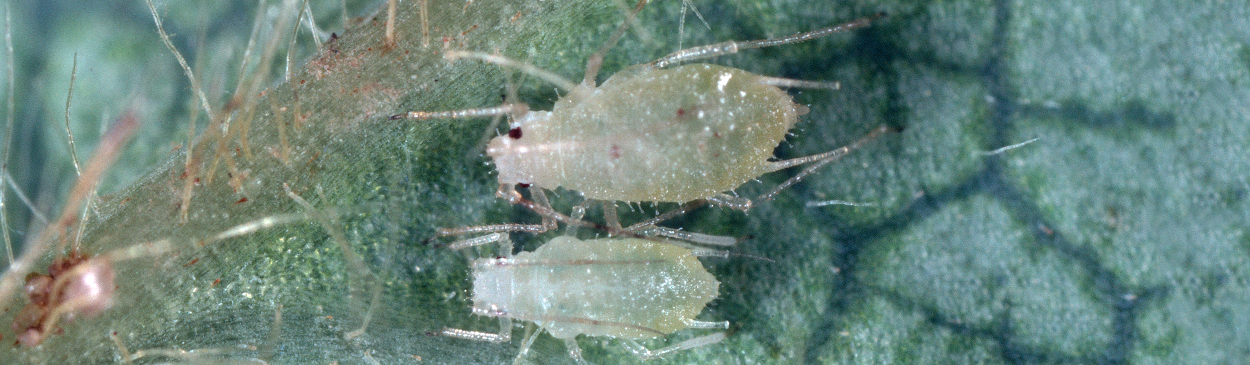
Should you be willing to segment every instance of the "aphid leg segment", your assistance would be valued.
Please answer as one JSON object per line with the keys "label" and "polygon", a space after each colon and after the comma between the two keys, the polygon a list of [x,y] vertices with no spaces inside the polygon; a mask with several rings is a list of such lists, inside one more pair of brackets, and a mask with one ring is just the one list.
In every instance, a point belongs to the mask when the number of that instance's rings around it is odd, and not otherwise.
{"label": "aphid leg segment", "polygon": [[710,329],[728,329],[730,323],[727,321],[718,321],[714,322],[694,320],[687,321],[687,325],[689,328]]}
{"label": "aphid leg segment", "polygon": [[663,213],[657,216],[642,222],[637,223],[626,228],[625,231],[633,232],[642,230],[648,227],[657,225],[658,223],[680,216],[700,207],[707,204],[710,201],[706,199],[698,199],[686,203],[675,209]]}
{"label": "aphid leg segment", "polygon": [[643,360],[648,360],[664,356],[671,353],[700,347],[717,343],[725,339],[725,334],[722,332],[694,338],[656,350],[650,350],[636,341],[632,340],[626,340],[622,342],[637,356]]}
{"label": "aphid leg segment", "polygon": [[448,248],[454,250],[459,250],[498,242],[500,248],[499,255],[506,258],[512,256],[513,244],[506,233],[494,233],[488,235],[471,238],[455,242],[449,245]]}
{"label": "aphid leg segment", "polygon": [[[487,341],[497,343],[507,342],[511,340],[512,318],[488,311],[483,311],[474,306],[474,312],[478,314],[498,317],[500,327],[498,333],[491,333],[450,328],[443,329],[440,334],[447,336],[480,341]],[[471,238],[455,242],[449,245],[450,249],[458,250],[495,243],[499,243],[499,250],[500,262],[507,262],[512,256],[513,245],[507,233],[495,233],[487,235]]]}
{"label": "aphid leg segment", "polygon": [[739,197],[737,197],[722,193],[707,199],[714,204],[737,210],[745,211],[750,209],[754,204],[750,199]]}
{"label": "aphid leg segment", "polygon": [[654,235],[676,239],[684,241],[707,245],[718,246],[734,246],[737,242],[737,238],[733,237],[703,234],[685,231],[658,226],[651,226],[651,228],[642,233],[650,235]]}
{"label": "aphid leg segment", "polygon": [[615,202],[604,200],[606,201],[601,201],[603,210],[604,220],[610,229],[619,231],[623,229],[620,223],[618,214],[617,214]]}
{"label": "aphid leg segment", "polygon": [[501,115],[506,115],[523,114],[529,110],[527,104],[511,103],[494,107],[432,112],[413,111],[403,114],[392,115],[389,119],[393,120],[400,119],[460,119]]}
{"label": "aphid leg segment", "polygon": [[[825,82],[783,78],[764,76],[759,76],[759,81],[764,84],[782,88],[804,88],[819,89],[840,90],[840,82]],[[807,113],[799,113],[801,115]]]}
{"label": "aphid leg segment", "polygon": [[545,331],[540,327],[538,329],[526,336],[522,343],[521,349],[518,354],[514,359],[514,364],[518,364],[522,362],[521,360],[527,355],[533,343],[540,334]]}
{"label": "aphid leg segment", "polygon": [[549,229],[540,224],[531,225],[525,224],[497,224],[452,228],[440,228],[436,231],[438,236],[453,236],[467,234],[494,233],[495,232],[514,232],[543,233]]}
{"label": "aphid leg segment", "polygon": [[577,364],[582,365],[588,365],[588,363],[583,359],[581,350],[575,339],[576,338],[565,338],[564,341],[567,350],[571,358],[573,358]]}
{"label": "aphid leg segment", "polygon": [[500,329],[499,333],[493,333],[446,328],[439,333],[446,336],[479,341],[483,341],[497,343],[503,343],[511,341],[511,328],[512,326],[511,319],[506,317],[499,317]]}
{"label": "aphid leg segment", "polygon": [[562,220],[560,215],[554,212],[541,189],[534,189],[538,194],[533,194],[535,201],[526,200],[511,184],[501,184],[496,193],[498,197],[507,200],[511,204],[518,204],[529,208],[542,216],[543,222],[539,224],[502,224],[474,226],[454,228],[439,228],[436,233],[440,236],[446,236],[502,232],[515,232],[542,233],[557,228],[557,221]]}
{"label": "aphid leg segment", "polygon": [[749,41],[729,41],[710,45],[688,48],[674,52],[651,63],[652,67],[661,68],[678,63],[722,56],[736,53],[742,50],[775,46],[806,41],[845,31],[866,27],[879,18],[884,17],[886,13],[880,13],[873,16],[863,18],[850,22],[813,31],[795,34],[783,37]]}
{"label": "aphid leg segment", "polygon": [[[595,200],[587,199],[572,208],[570,215],[570,218],[576,221],[582,221],[588,208],[598,201]],[[581,225],[577,224],[567,224],[565,235],[575,237]]]}
{"label": "aphid leg segment", "polygon": [[[545,194],[542,188],[536,185],[530,185],[527,189],[530,193],[533,200],[536,205],[546,212],[555,212]],[[558,228],[557,221],[560,217],[554,214],[544,214],[536,209],[535,211],[542,215],[542,224],[545,229],[552,230]],[[570,220],[566,220],[566,224],[573,226],[580,226],[581,220],[580,216]],[[584,207],[581,212],[584,216]]]}

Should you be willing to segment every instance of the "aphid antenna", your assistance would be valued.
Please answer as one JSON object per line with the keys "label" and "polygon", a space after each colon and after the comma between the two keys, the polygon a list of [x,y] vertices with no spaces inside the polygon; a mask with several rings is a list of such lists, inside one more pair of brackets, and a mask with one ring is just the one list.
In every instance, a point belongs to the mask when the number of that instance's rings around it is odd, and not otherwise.
{"label": "aphid antenna", "polygon": [[837,33],[865,27],[877,20],[886,16],[884,11],[871,16],[862,18],[849,22],[813,31],[796,34],[784,37],[749,41],[730,41],[699,47],[694,47],[674,52],[650,63],[651,67],[662,68],[673,64],[721,56],[736,53],[742,50],[769,47],[806,41]]}
{"label": "aphid antenna", "polygon": [[777,261],[766,257],[756,255],[730,252],[723,250],[704,248],[695,247],[691,249],[691,254],[701,257],[715,257],[724,259],[740,257],[759,260],[774,263]]}
{"label": "aphid antenna", "polygon": [[662,260],[615,260],[593,259],[568,260],[520,259],[505,257],[497,257],[492,259],[488,259],[482,266],[499,266],[522,267],[561,266],[609,265],[640,265],[659,264],[667,261]]}
{"label": "aphid antenna", "polygon": [[[836,81],[830,82],[813,81],[765,76],[760,76],[759,80],[763,83],[768,85],[785,88],[800,88],[817,89],[840,90],[841,86],[840,82]],[[797,113],[800,115],[806,115],[806,111]]]}

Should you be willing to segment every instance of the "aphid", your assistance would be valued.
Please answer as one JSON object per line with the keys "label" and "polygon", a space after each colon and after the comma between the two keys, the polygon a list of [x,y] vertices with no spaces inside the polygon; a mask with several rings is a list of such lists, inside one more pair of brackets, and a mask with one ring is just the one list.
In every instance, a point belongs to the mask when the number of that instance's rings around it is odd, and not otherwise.
{"label": "aphid", "polygon": [[[449,51],[446,58],[475,58],[535,75],[568,91],[549,111],[530,111],[527,105],[513,102],[498,107],[437,112],[416,111],[391,117],[397,119],[468,118],[508,114],[513,120],[508,134],[491,139],[486,151],[496,166],[501,195],[515,202],[521,199],[512,186],[519,184],[542,188],[562,187],[580,192],[587,201],[662,202],[680,203],[703,199],[745,211],[754,204],[751,200],[723,194],[763,174],[811,162],[809,167],[755,200],[764,201],[815,170],[887,131],[883,126],[855,143],[825,153],[779,161],[770,160],[774,149],[808,108],[796,103],[779,87],[837,88],[839,84],[762,76],[731,67],[707,64],[690,64],[666,68],[679,63],[736,53],[740,50],[800,42],[866,26],[883,14],[835,26],[779,38],[740,42],[732,41],[681,50],[652,62],[629,67],[596,86],[596,78],[603,55],[624,32],[627,21],[599,51],[589,59],[583,81],[579,85],[529,64],[486,53]],[[536,232],[542,227],[525,227]],[[619,228],[619,221],[607,223]]]}
{"label": "aphid", "polygon": [[510,341],[513,319],[533,322],[541,328],[526,338],[517,357],[518,362],[525,356],[536,337],[544,331],[564,341],[569,354],[579,363],[585,364],[575,338],[579,335],[612,337],[620,340],[641,359],[650,359],[676,351],[712,344],[724,339],[724,333],[701,336],[657,350],[649,350],[635,340],[658,338],[686,328],[725,329],[729,322],[707,322],[696,320],[695,316],[718,295],[719,283],[699,262],[695,255],[716,255],[719,251],[686,248],[671,242],[632,238],[580,240],[571,236],[559,236],[534,251],[511,255],[512,244],[506,233],[495,233],[454,243],[451,247],[457,249],[494,243],[500,244],[501,257],[475,259],[471,265],[473,272],[472,313],[499,318],[500,328],[498,334],[458,329],[444,329],[441,334],[462,338],[503,343]]}

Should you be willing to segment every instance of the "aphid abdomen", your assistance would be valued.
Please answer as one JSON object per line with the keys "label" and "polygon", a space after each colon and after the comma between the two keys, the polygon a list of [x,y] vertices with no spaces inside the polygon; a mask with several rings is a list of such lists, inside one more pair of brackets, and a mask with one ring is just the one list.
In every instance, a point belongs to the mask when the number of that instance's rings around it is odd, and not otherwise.
{"label": "aphid abdomen", "polygon": [[[733,189],[763,173],[774,148],[798,119],[797,107],[786,93],[760,81],[758,76],[742,70],[707,64],[695,64],[668,69],[653,69],[643,66],[616,74],[596,90],[577,90],[557,102],[549,118],[522,126],[524,133],[520,139],[509,141],[492,141],[492,146],[504,143],[526,146],[527,157],[492,155],[496,160],[527,158],[527,163],[514,162],[510,165],[534,170],[522,173],[504,171],[504,164],[498,162],[502,184],[505,176],[530,176],[539,181],[517,181],[551,187],[559,186],[583,192],[586,198],[604,200],[682,202],[709,197]],[[515,147],[507,151],[520,155],[520,149]]]}
{"label": "aphid abdomen", "polygon": [[[505,315],[513,318],[534,321],[557,338],[572,338],[579,334],[634,339],[654,338],[686,328],[703,307],[717,296],[719,284],[687,249],[668,244],[639,239],[604,239],[583,241],[562,235],[533,252],[517,254],[510,265],[477,267],[478,270],[506,270],[515,280]],[[479,294],[480,283],[475,280],[474,306],[489,306]],[[475,278],[482,279],[475,271]]]}

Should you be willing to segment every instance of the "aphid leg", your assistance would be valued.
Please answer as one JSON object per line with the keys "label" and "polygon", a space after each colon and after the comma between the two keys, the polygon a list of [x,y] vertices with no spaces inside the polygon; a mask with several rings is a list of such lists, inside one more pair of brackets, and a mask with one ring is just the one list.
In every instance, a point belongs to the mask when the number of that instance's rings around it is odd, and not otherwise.
{"label": "aphid leg", "polygon": [[472,340],[496,343],[505,343],[511,340],[512,323],[510,318],[502,316],[499,319],[500,328],[498,333],[494,333],[448,328],[443,329],[440,334],[446,336]]}
{"label": "aphid leg", "polygon": [[527,355],[533,343],[540,334],[545,331],[540,326],[539,328],[526,336],[522,343],[521,348],[517,355],[514,359],[514,364],[518,364],[522,363],[522,359]]}
{"label": "aphid leg", "polygon": [[749,41],[730,41],[709,45],[689,48],[677,51],[654,61],[650,65],[656,68],[662,68],[672,64],[722,56],[736,53],[742,50],[748,49],[768,47],[801,42],[826,36],[836,33],[865,27],[874,21],[885,16],[885,13],[880,13],[873,16],[862,18],[846,23],[813,31],[795,34],[783,37]]}
{"label": "aphid leg", "polygon": [[[527,188],[530,193],[534,202],[543,211],[550,212],[554,211],[542,188],[536,185],[531,185]],[[545,229],[549,230],[553,230],[557,228],[557,222],[558,216],[551,214],[543,214],[539,212],[542,217],[542,224]],[[579,226],[581,221],[581,217],[577,217],[570,221],[565,222],[571,226]],[[584,215],[584,207],[581,214]]]}
{"label": "aphid leg", "polygon": [[575,339],[576,338],[565,338],[564,341],[567,350],[571,358],[573,358],[577,364],[582,365],[588,365],[588,363],[583,359],[581,350]]}
{"label": "aphid leg", "polygon": [[799,165],[812,163],[794,176],[765,193],[756,198],[754,202],[747,201],[747,206],[741,210],[745,211],[755,204],[772,199],[777,193],[798,182],[819,168],[844,156],[892,130],[889,126],[881,126],[853,143],[828,152],[786,160],[772,162],[769,172],[775,171]]}
{"label": "aphid leg", "polygon": [[470,238],[454,242],[448,246],[449,249],[458,250],[495,243],[500,244],[500,256],[507,257],[511,257],[513,246],[511,241],[506,233],[497,232],[492,234]]}
{"label": "aphid leg", "polygon": [[626,228],[623,230],[630,232],[635,232],[647,229],[647,227],[653,226],[664,221],[687,213],[708,203],[710,200],[698,199],[686,203],[675,209],[663,213],[651,219],[637,223]]}
{"label": "aphid leg", "polygon": [[453,119],[459,119],[512,114],[524,114],[528,109],[527,104],[511,103],[495,107],[468,109],[464,109],[452,111],[425,112],[421,111],[413,111],[403,114],[392,115],[389,119],[393,120],[400,119],[438,119],[442,118]]}
{"label": "aphid leg", "polygon": [[806,88],[819,89],[840,90],[840,82],[825,82],[783,78],[763,76],[759,76],[758,80],[762,83],[782,88]]}
{"label": "aphid leg", "polygon": [[690,320],[687,324],[687,328],[712,329],[728,329],[730,323],[727,321],[720,321],[714,322],[694,320]]}
{"label": "aphid leg", "polygon": [[616,208],[615,202],[604,200],[606,201],[601,201],[603,211],[604,219],[610,229],[619,231],[623,229],[620,223]]}
{"label": "aphid leg", "polygon": [[738,210],[745,211],[752,207],[753,203],[750,199],[728,195],[723,193],[722,193],[707,199],[714,204],[727,207]]}
{"label": "aphid leg", "polygon": [[552,209],[541,189],[531,190],[538,193],[534,194],[536,202],[527,201],[511,184],[501,184],[495,195],[506,200],[511,204],[519,204],[527,206],[543,217],[543,222],[539,224],[504,224],[486,225],[452,228],[441,228],[437,230],[439,236],[447,236],[467,234],[494,233],[499,232],[517,232],[542,233],[557,228],[557,220],[562,217]]}
{"label": "aphid leg", "polygon": [[[512,324],[511,318],[506,316],[498,316],[500,327],[498,333],[492,333],[451,328],[444,328],[439,334],[447,336],[480,341],[485,341],[497,343],[503,343],[511,340]],[[450,249],[457,250],[494,243],[499,243],[499,256],[506,260],[512,256],[513,244],[506,233],[493,233],[493,234],[461,240],[449,245]],[[475,308],[474,313],[482,315],[494,315],[490,313],[481,313]]]}
{"label": "aphid leg", "polygon": [[734,246],[737,242],[737,238],[726,236],[711,235],[684,231],[660,226],[651,226],[651,228],[646,230],[645,234],[655,235],[701,244],[717,246]]}
{"label": "aphid leg", "polygon": [[[584,217],[587,209],[592,205],[598,201],[595,200],[587,199],[572,208],[570,215],[570,218],[579,223]],[[581,225],[577,224],[570,224],[566,226],[565,235],[575,237]]]}
{"label": "aphid leg", "polygon": [[717,333],[698,337],[656,350],[650,350],[636,341],[632,340],[624,340],[623,343],[637,356],[643,360],[648,360],[664,356],[671,353],[700,347],[717,343],[725,339],[725,335],[722,331]]}

